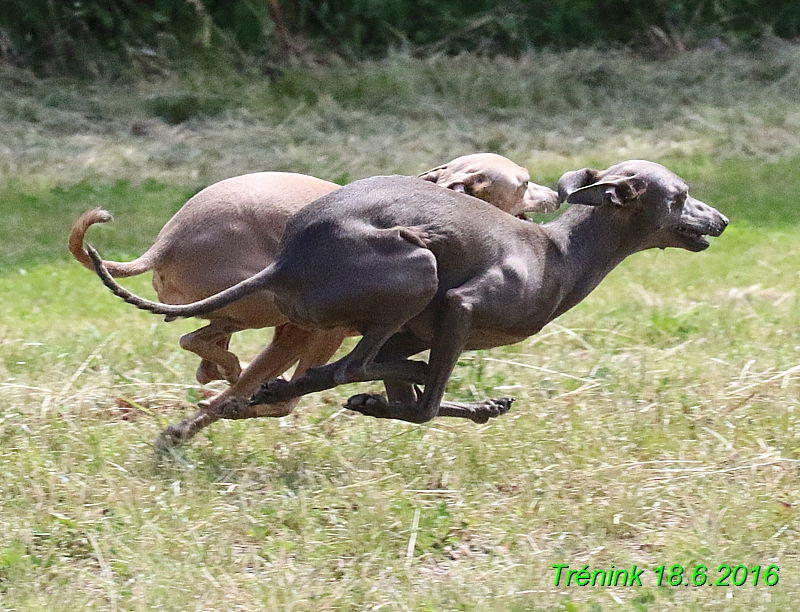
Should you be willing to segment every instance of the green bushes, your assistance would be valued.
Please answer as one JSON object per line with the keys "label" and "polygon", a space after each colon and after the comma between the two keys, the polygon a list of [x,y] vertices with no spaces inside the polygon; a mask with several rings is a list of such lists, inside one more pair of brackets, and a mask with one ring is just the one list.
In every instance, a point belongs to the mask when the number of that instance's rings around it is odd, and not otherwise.
{"label": "green bushes", "polygon": [[515,55],[541,47],[561,49],[599,45],[652,45],[680,47],[716,37],[722,41],[752,40],[767,35],[790,38],[800,35],[800,4],[793,0],[716,0],[656,0],[644,3],[633,0],[450,0],[302,0],[293,3],[277,0],[81,0],[5,0],[0,6],[0,59],[29,66],[44,74],[93,74],[113,72],[133,65],[146,68],[191,57],[226,58],[239,61],[243,58],[271,57],[282,48],[308,49],[308,44],[296,45],[299,40],[310,41],[317,50],[356,58],[384,56],[389,49],[398,48],[422,55],[468,51],[490,54]]}
{"label": "green bushes", "polygon": [[188,56],[216,55],[221,51],[256,54],[265,52],[271,43],[272,25],[264,4],[258,0],[147,0],[143,1],[87,0],[76,2],[61,0],[5,0],[0,6],[0,58],[34,68],[38,73],[51,74],[91,75],[118,71],[133,65],[152,65],[156,58],[173,62]]}
{"label": "green bushes", "polygon": [[446,3],[424,0],[301,0],[292,15],[292,21],[303,31],[318,37],[325,37],[355,53],[380,53],[390,46],[409,46],[447,52],[482,49],[503,53],[520,53],[532,47],[570,48],[602,43],[620,43],[624,44],[654,42],[679,45],[684,38],[707,39],[711,37],[749,39],[771,33],[785,38],[800,35],[800,4],[791,0],[756,1],[752,0],[655,0],[651,2],[632,0],[536,0],[504,2],[493,0],[454,0]]}

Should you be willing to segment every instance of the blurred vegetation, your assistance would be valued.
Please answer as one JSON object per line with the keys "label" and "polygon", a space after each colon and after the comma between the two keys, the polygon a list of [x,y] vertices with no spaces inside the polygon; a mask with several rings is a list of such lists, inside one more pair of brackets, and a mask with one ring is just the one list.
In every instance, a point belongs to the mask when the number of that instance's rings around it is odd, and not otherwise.
{"label": "blurred vegetation", "polygon": [[42,75],[119,76],[133,69],[146,74],[190,60],[224,61],[242,69],[254,65],[269,72],[273,62],[289,55],[306,59],[336,56],[354,59],[380,57],[397,48],[421,56],[469,51],[492,55],[518,55],[540,48],[561,49],[601,45],[680,50],[710,40],[715,46],[774,37],[789,39],[800,36],[800,4],[791,0],[756,2],[752,0],[657,0],[646,4],[627,0],[453,0],[445,3],[428,0],[301,0],[293,3],[277,0],[148,0],[143,2],[102,0],[5,0],[0,6],[0,60],[31,68]]}
{"label": "blurred vegetation", "polygon": [[[105,207],[116,215],[118,222],[92,229],[87,240],[110,259],[130,260],[144,252],[152,243],[162,226],[198,189],[172,185],[150,179],[136,185],[125,179],[110,183],[83,181],[73,185],[48,188],[37,187],[18,181],[12,181],[0,186],[0,215],[5,221],[0,227],[0,275],[22,268],[72,259],[65,247],[70,221],[93,206]],[[722,160],[706,156],[693,156],[688,158],[671,158],[661,160],[691,184],[693,195],[717,207],[730,217],[735,226],[772,232],[787,231],[800,225],[800,213],[795,196],[800,190],[800,157],[758,162],[738,158]],[[724,241],[732,241],[730,229]]]}

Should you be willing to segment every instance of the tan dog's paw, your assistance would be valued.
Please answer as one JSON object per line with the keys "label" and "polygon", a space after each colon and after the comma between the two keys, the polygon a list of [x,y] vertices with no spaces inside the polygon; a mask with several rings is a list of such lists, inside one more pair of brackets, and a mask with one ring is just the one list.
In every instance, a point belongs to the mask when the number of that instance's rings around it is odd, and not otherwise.
{"label": "tan dog's paw", "polygon": [[242,370],[241,366],[238,362],[234,364],[228,369],[220,365],[205,359],[202,359],[196,373],[196,379],[199,384],[204,385],[217,380],[225,380],[231,385],[235,384],[238,380]]}

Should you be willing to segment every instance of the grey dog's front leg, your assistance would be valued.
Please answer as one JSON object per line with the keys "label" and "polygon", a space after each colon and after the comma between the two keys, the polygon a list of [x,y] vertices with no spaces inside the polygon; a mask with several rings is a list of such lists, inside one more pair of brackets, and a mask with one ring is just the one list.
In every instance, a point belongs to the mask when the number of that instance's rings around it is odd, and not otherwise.
{"label": "grey dog's front leg", "polygon": [[[335,378],[339,363],[335,362],[322,367],[309,369],[304,376],[296,380],[288,381],[277,379],[263,385],[250,399],[250,404],[268,404],[284,402],[303,395],[333,388],[337,386]],[[367,366],[362,377],[350,382],[361,382],[381,380],[396,380],[407,381],[419,384],[424,382],[428,365],[421,361],[405,360],[399,360],[390,362],[374,363]]]}
{"label": "grey dog's front leg", "polygon": [[516,398],[498,398],[496,399],[490,399],[478,402],[455,402],[443,401],[440,406],[438,416],[445,416],[463,418],[468,419],[480,424],[485,423],[491,418],[495,418],[507,414]]}

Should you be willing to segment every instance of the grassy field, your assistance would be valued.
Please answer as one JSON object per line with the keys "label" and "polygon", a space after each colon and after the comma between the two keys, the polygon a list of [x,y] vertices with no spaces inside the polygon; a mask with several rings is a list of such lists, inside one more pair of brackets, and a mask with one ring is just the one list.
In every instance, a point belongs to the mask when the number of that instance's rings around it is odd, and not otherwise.
{"label": "grassy field", "polygon": [[[11,75],[0,96],[0,212],[0,608],[11,610],[420,610],[527,611],[794,610],[800,591],[800,528],[798,524],[800,440],[800,206],[800,48],[785,46],[748,53],[695,52],[654,63],[621,53],[582,52],[509,60],[399,58],[355,68],[336,65],[288,72],[276,81],[196,76],[117,86],[35,81],[22,74]],[[172,457],[155,457],[152,443],[161,428],[190,412],[203,391],[193,382],[197,358],[177,348],[177,338],[197,325],[189,320],[169,324],[123,305],[65,253],[66,232],[75,215],[92,206],[104,205],[118,216],[115,224],[93,230],[89,239],[108,257],[130,258],[146,249],[165,220],[197,189],[224,176],[260,169],[298,170],[342,182],[375,173],[418,172],[462,153],[494,149],[528,166],[535,180],[553,185],[562,171],[640,156],[664,162],[692,184],[692,194],[730,215],[732,226],[702,254],[674,251],[638,253],[613,272],[589,298],[533,338],[512,347],[463,355],[447,391],[455,399],[514,394],[518,399],[509,415],[483,426],[443,419],[422,426],[373,420],[339,410],[354,386],[309,397],[286,419],[217,423]],[[557,563],[575,569],[644,568],[640,586],[554,586]],[[686,581],[701,563],[715,583],[720,565],[762,567],[759,585],[667,586],[673,564],[684,566]],[[270,336],[255,330],[235,338],[234,351],[250,359]],[[778,584],[766,587],[763,576],[770,564],[780,567]],[[144,276],[125,283],[139,293],[153,295]],[[657,587],[654,567],[667,565],[664,585]]]}

